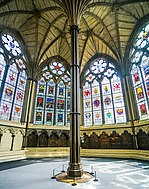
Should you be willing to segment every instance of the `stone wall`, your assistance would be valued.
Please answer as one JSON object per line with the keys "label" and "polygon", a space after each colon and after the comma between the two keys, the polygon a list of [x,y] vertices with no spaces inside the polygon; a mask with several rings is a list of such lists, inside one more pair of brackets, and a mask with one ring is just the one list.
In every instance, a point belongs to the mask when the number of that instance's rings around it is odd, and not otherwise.
{"label": "stone wall", "polygon": [[0,151],[4,151],[21,150],[22,148],[23,141],[25,133],[25,132],[24,128],[14,126],[2,125],[0,127]]}

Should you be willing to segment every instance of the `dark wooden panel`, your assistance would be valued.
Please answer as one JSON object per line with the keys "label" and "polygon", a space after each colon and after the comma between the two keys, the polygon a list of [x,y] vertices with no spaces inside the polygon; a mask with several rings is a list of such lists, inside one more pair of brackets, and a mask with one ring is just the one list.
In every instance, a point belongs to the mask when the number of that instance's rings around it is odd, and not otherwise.
{"label": "dark wooden panel", "polygon": [[131,134],[129,133],[127,132],[129,131],[124,131],[124,132],[121,136],[122,144],[122,148],[125,149],[132,149],[133,147],[133,139]]}
{"label": "dark wooden panel", "polygon": [[144,150],[148,150],[149,148],[149,137],[147,133],[146,135],[146,133],[141,130],[143,129],[140,129],[137,135],[138,147],[140,149]]}
{"label": "dark wooden panel", "polygon": [[117,133],[115,132],[117,131],[113,131],[111,135],[110,136],[110,145],[112,149],[118,149],[122,148],[121,142],[121,138],[119,134]]}
{"label": "dark wooden panel", "polygon": [[59,138],[58,141],[58,146],[63,147],[65,147],[69,146],[69,140],[68,136],[64,133],[62,133]]}
{"label": "dark wooden panel", "polygon": [[57,147],[58,145],[58,137],[56,133],[52,133],[49,138],[48,141],[48,146],[51,147]]}
{"label": "dark wooden panel", "polygon": [[29,134],[27,142],[27,146],[30,147],[37,147],[37,144],[38,136],[34,130],[33,132]]}
{"label": "dark wooden panel", "polygon": [[43,132],[39,137],[39,147],[47,147],[48,145],[48,137],[47,133]]}

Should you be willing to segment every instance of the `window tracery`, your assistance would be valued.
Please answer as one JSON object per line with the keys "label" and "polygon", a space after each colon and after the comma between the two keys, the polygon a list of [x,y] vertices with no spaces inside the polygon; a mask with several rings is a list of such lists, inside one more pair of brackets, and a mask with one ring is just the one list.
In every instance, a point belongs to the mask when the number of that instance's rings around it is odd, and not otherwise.
{"label": "window tracery", "polygon": [[3,33],[2,32],[0,36],[2,42],[0,48],[0,100],[0,118],[6,120],[20,121],[21,120],[21,116],[24,99],[26,84],[26,78],[27,80],[25,65],[24,66],[25,59],[22,52],[21,47],[18,42],[14,37],[9,34]]}
{"label": "window tracery", "polygon": [[84,80],[83,92],[84,106],[84,124],[85,126],[96,125],[109,124],[122,123],[126,122],[126,115],[125,111],[123,95],[120,77],[116,71],[115,67],[113,64],[102,58],[98,58],[90,64],[89,68],[86,72],[86,74]]}
{"label": "window tracery", "polygon": [[[34,123],[37,124],[56,125],[61,126],[65,125],[69,125],[70,121],[69,122],[70,104],[70,75],[66,68],[62,63],[56,62],[51,62],[47,67],[47,69],[44,68],[42,72],[41,78],[38,82],[36,99]],[[40,101],[41,103],[38,102]]]}

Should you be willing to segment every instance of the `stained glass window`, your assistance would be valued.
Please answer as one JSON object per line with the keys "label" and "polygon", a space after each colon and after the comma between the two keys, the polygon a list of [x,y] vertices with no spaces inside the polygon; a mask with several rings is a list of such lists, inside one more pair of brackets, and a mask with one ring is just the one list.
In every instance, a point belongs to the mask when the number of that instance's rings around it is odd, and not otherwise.
{"label": "stained glass window", "polygon": [[149,117],[149,54],[148,56],[149,50],[149,24],[146,25],[146,26],[142,28],[136,39],[135,39],[133,44],[133,48],[130,59],[131,59],[132,66],[131,70],[132,80],[133,82],[135,95],[138,108],[139,115],[141,120],[148,119]]}
{"label": "stained glass window", "polygon": [[2,42],[0,48],[0,89],[1,87],[0,94],[0,119],[11,120],[19,122],[21,118],[22,109],[23,105],[27,76],[26,78],[25,66],[24,63],[25,59],[21,50],[21,48],[18,42],[10,35],[3,33],[5,34],[1,34],[1,40]]}
{"label": "stained glass window", "polygon": [[[70,124],[70,115],[69,117],[70,109],[70,75],[66,68],[62,63],[56,62],[52,62],[42,70],[42,77],[38,82],[37,92],[36,99],[35,110],[34,123],[36,124],[57,125],[61,126]],[[38,101],[41,101],[42,103],[41,107],[39,107]]]}
{"label": "stained glass window", "polygon": [[101,59],[99,58],[94,61],[90,64],[89,68],[86,72],[84,79],[83,93],[84,117],[84,125],[86,126],[97,125],[107,124],[124,123],[126,122],[126,118],[124,102],[122,89],[121,82],[120,78],[113,64],[109,62],[105,59]]}

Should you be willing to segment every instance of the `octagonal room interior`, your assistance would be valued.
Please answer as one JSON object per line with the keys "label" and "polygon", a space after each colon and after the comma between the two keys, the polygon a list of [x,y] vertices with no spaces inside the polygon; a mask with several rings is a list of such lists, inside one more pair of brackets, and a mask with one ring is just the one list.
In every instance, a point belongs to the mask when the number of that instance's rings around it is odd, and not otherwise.
{"label": "octagonal room interior", "polygon": [[[99,177],[97,183],[92,180],[75,188],[129,188],[149,188],[149,174],[148,170],[149,164],[149,4],[148,0],[41,0],[0,0],[0,124],[0,188],[20,188],[20,186],[13,185],[13,181],[20,179],[22,184],[22,188],[48,188],[48,183],[51,189],[55,187],[62,188],[70,188],[72,185],[51,180],[43,186],[35,185],[30,180],[27,185],[27,179],[21,180],[19,170],[27,176],[27,171],[40,169],[45,177],[41,176],[43,180],[47,177],[48,171],[45,166],[49,166],[50,174],[58,166],[69,164],[71,142],[75,143],[80,154],[82,164],[97,165],[99,175],[105,175],[103,184]],[[73,130],[75,126],[79,139],[76,145]],[[125,176],[116,175],[116,169],[118,173],[125,171]],[[131,172],[133,168],[139,172],[132,176]],[[109,177],[111,185],[106,183]],[[126,176],[131,174],[132,179]],[[9,176],[8,182],[4,181]],[[35,179],[39,179],[35,173]],[[142,175],[142,181],[138,178]],[[127,182],[123,182],[126,178]]]}

